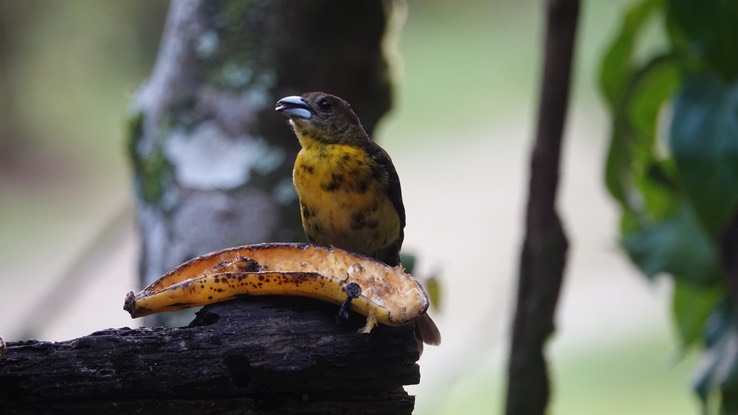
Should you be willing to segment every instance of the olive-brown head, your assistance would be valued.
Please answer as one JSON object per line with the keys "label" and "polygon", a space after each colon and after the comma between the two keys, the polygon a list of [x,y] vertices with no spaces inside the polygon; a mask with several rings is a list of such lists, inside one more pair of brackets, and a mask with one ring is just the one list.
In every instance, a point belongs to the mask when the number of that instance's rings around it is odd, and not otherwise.
{"label": "olive-brown head", "polygon": [[349,103],[336,96],[321,92],[311,92],[298,96],[289,96],[279,100],[275,109],[289,117],[290,123],[301,142],[306,138],[314,139],[325,144],[337,144],[360,145],[370,140],[358,117],[353,111]]}

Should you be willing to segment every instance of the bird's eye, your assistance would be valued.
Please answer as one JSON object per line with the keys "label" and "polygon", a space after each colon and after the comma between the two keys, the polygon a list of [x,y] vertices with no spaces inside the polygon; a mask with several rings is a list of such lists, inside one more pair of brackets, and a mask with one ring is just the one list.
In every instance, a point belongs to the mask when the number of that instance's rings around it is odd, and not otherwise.
{"label": "bird's eye", "polygon": [[332,108],[332,104],[330,100],[326,98],[322,99],[318,102],[318,108],[322,111],[330,111]]}

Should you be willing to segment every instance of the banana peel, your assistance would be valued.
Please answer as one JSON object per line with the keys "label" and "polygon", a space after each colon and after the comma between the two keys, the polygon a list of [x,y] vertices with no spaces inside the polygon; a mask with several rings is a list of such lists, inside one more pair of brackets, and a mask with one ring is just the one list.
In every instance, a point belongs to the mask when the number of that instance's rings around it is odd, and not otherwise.
{"label": "banana peel", "polygon": [[373,259],[336,248],[297,243],[264,243],[225,249],[196,257],[173,269],[136,294],[129,292],[123,308],[134,318],[165,311],[173,311],[247,296],[268,295],[303,296],[342,305],[338,315],[346,314],[348,308],[368,318],[366,325],[360,332],[369,332],[377,322],[385,325],[396,326],[411,323],[425,314],[429,306],[428,295],[419,282],[404,272],[401,266],[391,267]]}

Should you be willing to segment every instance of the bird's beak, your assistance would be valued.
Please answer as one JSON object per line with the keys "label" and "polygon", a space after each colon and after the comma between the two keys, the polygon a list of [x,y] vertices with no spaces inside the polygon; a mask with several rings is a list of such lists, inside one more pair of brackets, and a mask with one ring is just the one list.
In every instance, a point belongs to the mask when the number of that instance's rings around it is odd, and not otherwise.
{"label": "bird's beak", "polygon": [[314,115],[309,105],[299,96],[289,96],[283,98],[278,101],[275,110],[281,112],[290,117],[294,117],[308,120]]}

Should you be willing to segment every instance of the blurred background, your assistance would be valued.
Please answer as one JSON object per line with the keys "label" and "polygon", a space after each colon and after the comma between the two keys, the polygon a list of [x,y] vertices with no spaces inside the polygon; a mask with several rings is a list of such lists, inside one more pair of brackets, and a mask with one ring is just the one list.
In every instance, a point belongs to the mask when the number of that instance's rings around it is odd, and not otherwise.
{"label": "blurred background", "polygon": [[[502,411],[506,359],[527,188],[528,158],[535,122],[543,17],[542,1],[450,2],[409,0],[409,13],[398,43],[403,60],[394,111],[380,123],[376,138],[390,152],[401,178],[408,217],[404,249],[418,255],[418,274],[441,272],[443,302],[433,314],[445,337],[442,347],[427,347],[421,361],[422,384],[407,388],[417,396],[416,414],[493,414]],[[122,309],[124,293],[137,289],[137,247],[129,166],[125,156],[124,129],[129,100],[152,69],[168,4],[161,0],[98,1],[94,0],[0,0],[0,333],[8,342],[25,339],[65,340],[110,327],[136,326]],[[668,300],[672,290],[666,281],[647,282],[617,249],[617,212],[601,181],[609,125],[596,90],[596,70],[601,55],[617,25],[626,3],[611,0],[584,3],[580,20],[571,110],[567,125],[559,208],[572,244],[557,318],[558,328],[548,350],[554,386],[551,414],[695,414],[699,408],[687,384],[697,359],[679,354],[672,330]]]}

